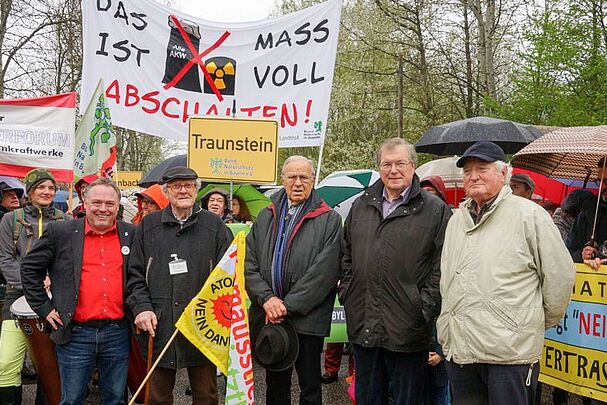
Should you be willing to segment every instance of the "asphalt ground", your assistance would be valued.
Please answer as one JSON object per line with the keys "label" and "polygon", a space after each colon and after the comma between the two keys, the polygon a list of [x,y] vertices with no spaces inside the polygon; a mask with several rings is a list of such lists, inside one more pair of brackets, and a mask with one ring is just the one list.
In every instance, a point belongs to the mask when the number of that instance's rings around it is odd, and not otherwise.
{"label": "asphalt ground", "polygon": [[[347,374],[347,357],[344,357],[339,375],[338,381],[330,384],[323,384],[323,403],[329,405],[350,405],[351,403],[347,394],[348,385],[344,379]],[[174,392],[174,404],[192,404],[192,396],[185,396],[185,391],[189,384],[188,381],[187,370],[178,370]],[[255,403],[260,405],[265,404],[265,374],[264,369],[258,366],[254,366],[255,396]],[[34,383],[24,385],[23,405],[31,405],[35,403],[36,384]],[[101,398],[99,388],[91,384],[90,387],[90,392],[85,405],[94,405],[101,404]],[[299,390],[295,371],[292,380],[292,404],[299,404],[298,396]],[[220,404],[224,403],[225,378],[219,376],[218,381],[218,390],[220,394]]]}

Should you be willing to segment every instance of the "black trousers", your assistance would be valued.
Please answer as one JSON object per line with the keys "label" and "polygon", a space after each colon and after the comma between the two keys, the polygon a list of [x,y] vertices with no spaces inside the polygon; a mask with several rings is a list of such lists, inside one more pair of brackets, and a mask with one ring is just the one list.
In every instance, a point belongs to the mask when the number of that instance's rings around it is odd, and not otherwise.
{"label": "black trousers", "polygon": [[386,349],[377,347],[366,347],[353,343],[355,362],[355,397],[357,405],[384,405],[389,403],[390,397],[396,405],[422,405],[424,397],[424,388],[426,381],[426,375],[428,356],[428,351],[407,353],[390,351]]}
{"label": "black trousers", "polygon": [[479,363],[460,365],[451,361],[446,364],[453,395],[453,403],[460,405],[516,405],[534,404],[539,372],[539,364],[513,365],[506,365]]}
{"label": "black trousers", "polygon": [[[298,376],[299,385],[301,390],[299,404],[302,405],[320,405],[322,402],[321,373],[321,355],[324,341],[323,337],[299,334],[298,332],[299,346],[299,353],[294,366]],[[266,397],[266,405],[289,405],[291,402],[291,378],[293,367],[280,372],[266,370],[266,382],[267,386]]]}

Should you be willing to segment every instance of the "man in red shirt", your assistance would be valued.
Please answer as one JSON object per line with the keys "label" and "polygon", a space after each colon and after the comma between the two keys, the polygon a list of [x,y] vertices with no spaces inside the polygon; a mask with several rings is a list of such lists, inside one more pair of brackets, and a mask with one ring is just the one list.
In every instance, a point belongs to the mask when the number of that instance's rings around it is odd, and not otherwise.
{"label": "man in red shirt", "polygon": [[[134,226],[116,220],[119,205],[120,191],[114,183],[103,177],[90,184],[84,195],[85,218],[63,222],[58,226],[49,226],[38,243],[25,258],[21,265],[22,281],[26,298],[33,310],[42,318],[47,319],[53,329],[51,336],[55,344],[61,379],[62,404],[79,404],[84,403],[92,370],[96,366],[100,372],[100,385],[103,404],[122,404],[128,365],[129,339],[129,323],[125,317],[124,296],[126,281],[126,272]],[[47,271],[51,280],[52,302],[41,286]]]}

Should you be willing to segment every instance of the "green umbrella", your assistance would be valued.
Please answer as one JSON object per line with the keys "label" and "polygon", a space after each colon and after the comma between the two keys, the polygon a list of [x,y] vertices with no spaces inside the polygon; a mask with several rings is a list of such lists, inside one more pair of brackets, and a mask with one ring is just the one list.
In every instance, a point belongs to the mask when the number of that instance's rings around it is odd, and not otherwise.
{"label": "green umbrella", "polygon": [[[260,211],[271,203],[270,199],[261,193],[251,185],[247,184],[234,184],[232,187],[232,191],[233,195],[237,196],[245,202],[253,219],[255,219]],[[230,184],[219,184],[209,184],[201,189],[198,193],[197,201],[200,201],[205,194],[214,188],[221,188],[229,192],[230,192]]]}
{"label": "green umbrella", "polygon": [[332,208],[344,218],[346,217],[354,200],[360,195],[372,184],[379,179],[379,175],[376,171],[364,169],[358,170],[333,172],[317,185],[316,189],[321,198]]}

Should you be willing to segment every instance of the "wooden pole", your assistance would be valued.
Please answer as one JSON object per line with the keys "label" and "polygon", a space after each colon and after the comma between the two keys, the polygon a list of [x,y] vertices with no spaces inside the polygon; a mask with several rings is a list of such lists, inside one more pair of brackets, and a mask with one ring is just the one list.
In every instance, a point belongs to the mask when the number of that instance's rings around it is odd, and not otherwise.
{"label": "wooden pole", "polygon": [[156,360],[139,387],[132,397],[128,404],[129,405],[133,405],[137,397],[151,376],[151,375],[168,349],[170,345],[177,335],[180,330],[176,329],[173,334],[168,341]]}
{"label": "wooden pole", "polygon": [[68,211],[71,212],[72,212],[73,200],[73,191],[74,185],[73,181],[69,184],[68,197]]}
{"label": "wooden pole", "polygon": [[[153,355],[153,351],[154,339],[152,335],[148,333],[148,338],[147,361],[147,366],[146,373],[150,373],[151,365],[152,367]],[[150,382],[148,381],[145,386],[144,403],[144,405],[148,405],[149,404],[150,392]]]}

